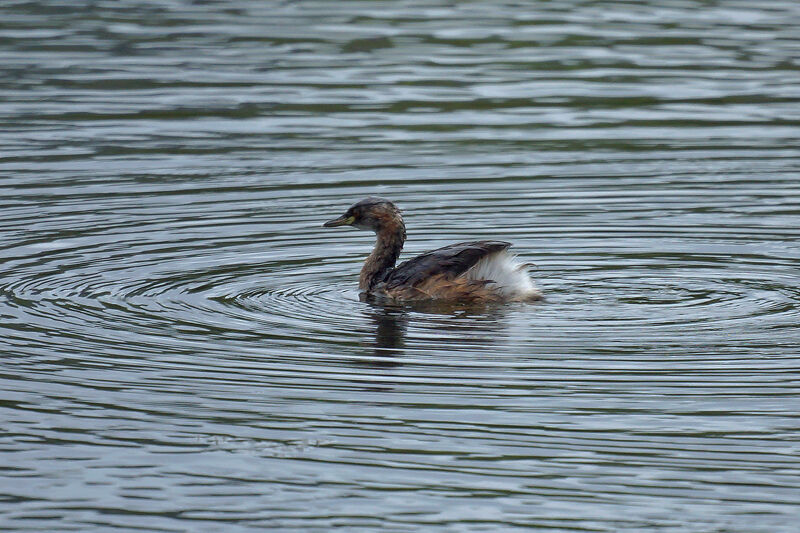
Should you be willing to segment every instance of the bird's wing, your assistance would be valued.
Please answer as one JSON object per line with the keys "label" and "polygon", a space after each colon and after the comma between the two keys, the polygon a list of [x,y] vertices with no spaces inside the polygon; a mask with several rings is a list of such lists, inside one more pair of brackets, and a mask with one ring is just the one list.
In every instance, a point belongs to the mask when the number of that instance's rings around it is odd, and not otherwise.
{"label": "bird's wing", "polygon": [[397,266],[387,277],[385,281],[387,290],[399,287],[413,287],[434,276],[441,275],[449,279],[453,279],[461,275],[483,258],[491,254],[505,250],[511,246],[509,242],[499,241],[475,241],[450,245],[420,255]]}

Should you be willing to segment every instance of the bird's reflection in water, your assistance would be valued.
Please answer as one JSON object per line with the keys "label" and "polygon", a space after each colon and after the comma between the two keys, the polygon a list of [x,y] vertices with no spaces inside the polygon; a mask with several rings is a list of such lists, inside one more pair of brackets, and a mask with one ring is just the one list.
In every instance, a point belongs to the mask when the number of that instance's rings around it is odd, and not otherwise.
{"label": "bird's reflection in water", "polygon": [[400,304],[389,303],[362,293],[359,298],[369,306],[365,313],[371,321],[374,327],[374,343],[371,343],[371,357],[369,364],[377,366],[397,366],[401,363],[396,359],[402,355],[405,344],[405,339],[408,323],[408,313],[406,308]]}
{"label": "bird's reflection in water", "polygon": [[396,303],[372,296],[362,294],[359,299],[369,305],[364,312],[374,326],[374,343],[371,339],[364,344],[369,347],[370,358],[367,364],[386,367],[399,366],[406,347],[409,322],[414,315],[414,327],[424,330],[432,330],[436,333],[434,345],[430,344],[434,336],[426,334],[415,340],[416,347],[451,350],[456,349],[474,350],[494,345],[503,326],[504,306],[492,305],[467,306],[460,304],[437,302]]}

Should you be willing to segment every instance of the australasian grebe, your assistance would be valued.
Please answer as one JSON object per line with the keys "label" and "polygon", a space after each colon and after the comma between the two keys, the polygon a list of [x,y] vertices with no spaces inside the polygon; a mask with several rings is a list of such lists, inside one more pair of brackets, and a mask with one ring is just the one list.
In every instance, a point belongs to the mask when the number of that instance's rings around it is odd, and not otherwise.
{"label": "australasian grebe", "polygon": [[323,224],[327,228],[349,225],[359,229],[373,230],[377,236],[376,246],[362,268],[359,281],[359,289],[368,294],[399,300],[419,300],[438,299],[472,301],[534,301],[542,298],[542,294],[535,286],[527,273],[526,266],[517,262],[507,251],[511,244],[503,241],[477,241],[454,244],[422,254],[395,267],[406,237],[406,230],[400,210],[388,199],[369,197],[351,206],[342,216]]}

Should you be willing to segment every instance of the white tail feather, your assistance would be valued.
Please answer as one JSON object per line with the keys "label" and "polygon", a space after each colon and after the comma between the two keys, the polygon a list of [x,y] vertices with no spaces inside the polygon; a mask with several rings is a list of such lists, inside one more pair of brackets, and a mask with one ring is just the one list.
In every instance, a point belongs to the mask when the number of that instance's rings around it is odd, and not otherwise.
{"label": "white tail feather", "polygon": [[480,260],[463,275],[468,279],[479,281],[489,281],[493,282],[492,286],[504,299],[521,301],[526,300],[533,300],[541,298],[542,294],[535,286],[527,271],[529,263],[519,263],[516,258],[505,251],[501,251],[485,257]]}

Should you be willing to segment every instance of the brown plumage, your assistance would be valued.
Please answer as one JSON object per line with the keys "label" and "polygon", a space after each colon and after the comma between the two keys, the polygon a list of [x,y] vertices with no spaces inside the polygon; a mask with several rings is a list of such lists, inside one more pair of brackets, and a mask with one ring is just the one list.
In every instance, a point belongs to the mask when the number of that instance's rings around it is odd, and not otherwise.
{"label": "brown plumage", "polygon": [[[534,287],[522,265],[516,264],[506,251],[512,245],[503,241],[477,241],[454,244],[422,254],[395,267],[406,237],[405,226],[399,209],[390,201],[382,198],[369,197],[353,205],[340,217],[325,223],[324,228],[348,225],[361,229],[372,229],[377,235],[376,247],[364,263],[359,280],[359,288],[365,293],[400,300],[429,300],[494,301],[523,300],[529,301],[541,298],[541,293]],[[497,279],[484,276],[492,273]]]}
{"label": "brown plumage", "polygon": [[393,288],[384,288],[385,292],[389,297],[400,300],[454,300],[491,302],[502,301],[501,296],[487,286],[487,282],[475,281],[468,280],[462,277],[451,277],[444,273],[440,273],[425,279],[413,286],[406,286],[400,285]]}

